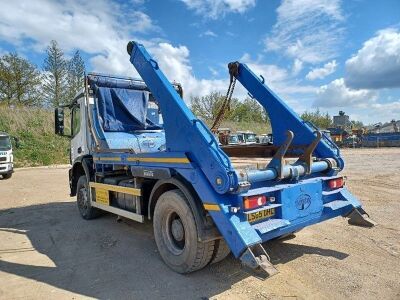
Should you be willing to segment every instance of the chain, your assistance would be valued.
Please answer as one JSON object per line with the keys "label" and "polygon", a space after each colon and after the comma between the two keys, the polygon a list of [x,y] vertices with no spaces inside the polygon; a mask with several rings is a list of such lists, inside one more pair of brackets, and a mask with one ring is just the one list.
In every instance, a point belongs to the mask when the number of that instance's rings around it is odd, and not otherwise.
{"label": "chain", "polygon": [[225,99],[220,108],[213,124],[211,128],[211,132],[216,133],[223,119],[225,112],[226,111],[230,111],[231,100],[235,86],[236,82],[236,77],[235,77],[231,75],[230,79],[230,83],[227,92]]}

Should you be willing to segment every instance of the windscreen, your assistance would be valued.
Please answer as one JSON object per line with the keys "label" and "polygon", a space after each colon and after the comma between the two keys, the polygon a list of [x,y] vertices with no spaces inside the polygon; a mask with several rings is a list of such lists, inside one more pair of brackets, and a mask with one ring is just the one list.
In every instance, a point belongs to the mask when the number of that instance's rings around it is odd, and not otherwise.
{"label": "windscreen", "polygon": [[230,137],[229,135],[229,142],[232,143],[238,143],[239,142],[238,138],[239,137],[235,135],[231,135]]}
{"label": "windscreen", "polygon": [[10,138],[7,136],[0,136],[0,150],[6,151],[11,149],[11,145]]}
{"label": "windscreen", "polygon": [[97,87],[96,92],[99,114],[104,131],[109,132],[117,131],[120,132],[130,132],[138,130],[144,130],[161,129],[161,127],[148,118],[149,91],[119,88],[101,87]]}
{"label": "windscreen", "polygon": [[254,134],[247,134],[247,142],[256,142],[256,135]]}

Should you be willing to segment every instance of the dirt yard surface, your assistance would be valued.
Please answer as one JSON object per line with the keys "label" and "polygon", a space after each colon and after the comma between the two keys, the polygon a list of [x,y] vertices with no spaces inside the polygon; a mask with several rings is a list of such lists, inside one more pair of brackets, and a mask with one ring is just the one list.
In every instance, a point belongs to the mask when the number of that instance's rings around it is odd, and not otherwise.
{"label": "dirt yard surface", "polygon": [[272,278],[262,281],[242,272],[238,261],[231,257],[217,264],[186,276],[174,273],[163,263],[158,253],[153,236],[151,223],[116,222],[115,216],[109,215],[90,221],[81,220],[76,207],[75,198],[69,198],[67,168],[46,168],[17,170],[10,180],[0,180],[0,299],[78,299],[88,297],[106,299],[205,299],[209,298],[222,299],[400,299],[400,148],[394,149],[355,149],[343,151],[347,164],[344,174],[348,176],[347,184],[352,193],[362,200],[366,210],[379,225],[371,229],[349,226],[344,218],[339,218],[304,229],[292,240],[268,242],[265,246],[280,273]]}

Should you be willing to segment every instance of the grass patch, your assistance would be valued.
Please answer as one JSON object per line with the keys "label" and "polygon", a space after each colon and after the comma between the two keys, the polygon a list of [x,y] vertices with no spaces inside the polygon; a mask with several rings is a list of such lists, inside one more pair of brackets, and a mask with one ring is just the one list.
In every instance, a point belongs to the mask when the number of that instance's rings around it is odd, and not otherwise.
{"label": "grass patch", "polygon": [[26,108],[24,107],[11,109],[0,105],[0,130],[9,134],[19,139],[19,148],[13,147],[14,163],[14,167],[41,166],[56,164],[64,164],[69,163],[69,139],[65,137],[61,137],[54,134],[54,111],[36,108]]}

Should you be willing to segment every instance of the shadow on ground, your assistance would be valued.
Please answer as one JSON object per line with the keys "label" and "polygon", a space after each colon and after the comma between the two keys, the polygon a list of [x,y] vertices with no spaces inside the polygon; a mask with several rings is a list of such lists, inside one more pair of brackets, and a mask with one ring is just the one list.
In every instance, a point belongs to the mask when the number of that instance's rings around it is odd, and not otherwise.
{"label": "shadow on ground", "polygon": [[[249,276],[247,273],[242,272],[238,261],[231,256],[222,262],[188,275],[180,275],[170,270],[162,261],[159,255],[153,238],[152,227],[150,223],[143,224],[127,222],[117,223],[115,216],[107,215],[95,220],[87,221],[80,218],[74,202],[56,202],[51,203],[4,210],[0,211],[0,240],[3,240],[0,247],[0,271],[39,281],[64,290],[96,298],[147,298],[152,299],[163,298],[206,299],[230,289],[233,284]],[[267,244],[273,264],[283,264],[307,253],[344,259],[347,254],[332,250],[295,244],[290,242],[274,241]],[[48,263],[37,261],[29,261],[31,252],[40,252]],[[25,235],[33,247],[15,243],[20,235]],[[7,259],[12,254],[13,260]]]}

